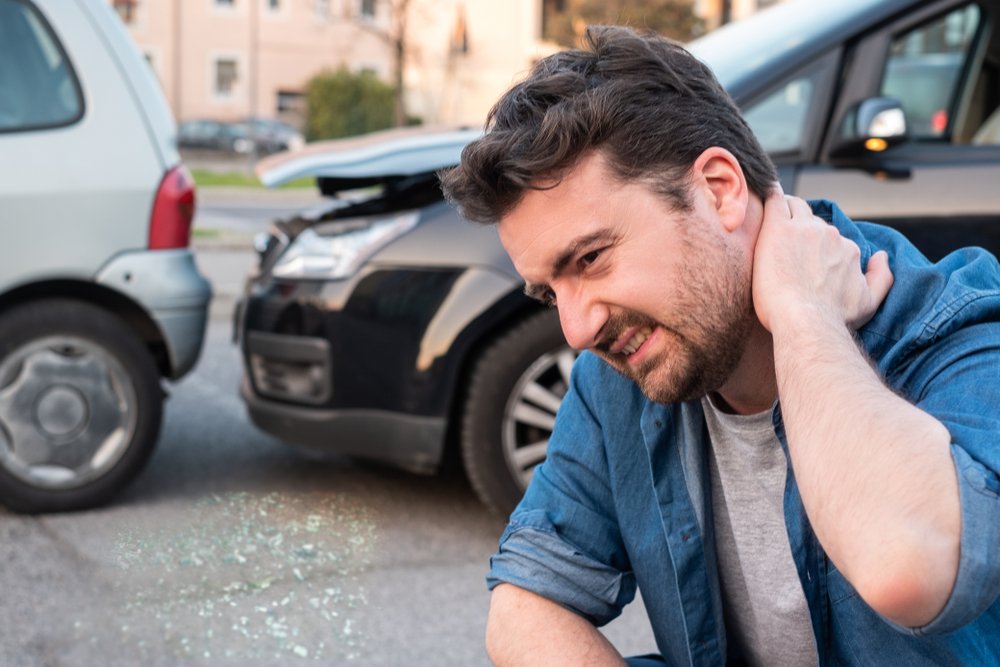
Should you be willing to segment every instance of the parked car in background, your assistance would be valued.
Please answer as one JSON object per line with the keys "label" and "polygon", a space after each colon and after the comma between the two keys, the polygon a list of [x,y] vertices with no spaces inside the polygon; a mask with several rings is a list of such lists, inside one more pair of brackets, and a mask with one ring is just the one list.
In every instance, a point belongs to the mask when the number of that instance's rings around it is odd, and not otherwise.
{"label": "parked car in background", "polygon": [[177,380],[191,369],[201,352],[211,290],[197,270],[188,244],[195,203],[194,183],[178,157],[175,126],[154,76],[109,3],[89,0],[0,0],[0,409],[0,502],[14,510],[29,512],[75,510],[105,502],[135,476],[149,458],[157,441],[164,397],[162,380]]}
{"label": "parked car in background", "polygon": [[274,148],[268,152],[273,152],[289,150],[298,150],[305,145],[304,137],[295,126],[287,122],[271,118],[254,117],[243,119],[242,124],[248,127],[254,136],[266,140],[267,145]]}
{"label": "parked car in background", "polygon": [[253,152],[261,156],[288,150],[296,150],[304,145],[304,137],[291,125],[279,120],[260,118],[249,118],[236,122],[227,122],[210,119],[197,119],[184,121],[178,127],[178,145],[184,149],[211,151],[247,155]]}
{"label": "parked car in background", "polygon": [[190,149],[242,154],[249,154],[254,147],[246,128],[232,123],[209,119],[196,119],[182,122],[178,128],[178,146],[183,149]]}
{"label": "parked car in background", "polygon": [[[486,504],[503,515],[511,511],[544,453],[575,355],[563,342],[555,313],[528,299],[493,229],[468,224],[442,198],[435,171],[457,163],[462,146],[480,134],[477,130],[430,131],[400,130],[313,146],[260,163],[258,175],[268,186],[311,174],[331,206],[276,223],[270,236],[260,241],[260,268],[250,281],[235,320],[246,372],[241,392],[254,423],[290,443],[388,462],[415,471],[434,471],[453,450],[459,452],[473,486]],[[849,0],[833,3],[792,0],[696,40],[689,48],[713,67],[778,165],[784,191],[802,196],[834,198],[854,217],[882,222],[901,228],[933,259],[964,245],[980,245],[1000,254],[1000,146],[988,131],[1000,116],[1000,0]]]}

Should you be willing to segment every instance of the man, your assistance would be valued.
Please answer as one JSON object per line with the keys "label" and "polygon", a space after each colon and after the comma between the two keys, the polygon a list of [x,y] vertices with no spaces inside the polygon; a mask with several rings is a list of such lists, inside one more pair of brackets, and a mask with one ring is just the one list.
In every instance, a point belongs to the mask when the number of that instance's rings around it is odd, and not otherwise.
{"label": "man", "polygon": [[549,56],[493,107],[484,137],[464,149],[461,166],[444,176],[444,190],[470,220],[499,224],[499,236],[532,296],[557,308],[567,342],[582,351],[548,449],[491,562],[487,649],[497,664],[621,664],[623,659],[595,628],[615,618],[640,588],[662,657],[645,659],[675,665],[884,665],[997,664],[1000,654],[1000,338],[1000,267],[985,251],[962,250],[934,266],[892,229],[850,221],[834,204],[783,197],[774,168],[711,73],[679,46],[657,37],[607,27],[588,30],[588,49]]}

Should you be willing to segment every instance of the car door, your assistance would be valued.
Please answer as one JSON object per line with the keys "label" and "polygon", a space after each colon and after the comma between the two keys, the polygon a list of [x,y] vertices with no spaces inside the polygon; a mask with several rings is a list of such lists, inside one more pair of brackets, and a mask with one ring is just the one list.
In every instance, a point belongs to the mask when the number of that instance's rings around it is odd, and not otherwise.
{"label": "car door", "polygon": [[[810,74],[804,71],[784,85],[815,83],[816,89],[810,89],[809,117],[801,119],[800,153],[783,160],[780,152],[775,155],[787,188],[806,198],[824,197],[836,201],[852,217],[886,223],[903,231],[934,260],[959,247],[978,244],[1000,255],[1000,124],[1000,0],[967,1],[951,0],[923,4],[887,25],[845,44],[841,54],[831,54]],[[860,101],[874,97],[891,97],[901,102],[909,130],[906,140],[883,150],[833,157],[847,120]],[[747,110],[749,119],[761,114],[764,101]],[[817,150],[815,160],[801,160],[811,150]]]}

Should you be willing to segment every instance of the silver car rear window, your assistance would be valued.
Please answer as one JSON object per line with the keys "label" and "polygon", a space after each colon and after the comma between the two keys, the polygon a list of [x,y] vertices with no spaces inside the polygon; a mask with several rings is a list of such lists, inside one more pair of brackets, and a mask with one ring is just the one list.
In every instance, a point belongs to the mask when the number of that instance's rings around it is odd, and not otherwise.
{"label": "silver car rear window", "polygon": [[21,131],[66,125],[79,119],[82,114],[82,99],[78,82],[64,51],[49,26],[31,4],[22,0],[0,0],[0,132]]}

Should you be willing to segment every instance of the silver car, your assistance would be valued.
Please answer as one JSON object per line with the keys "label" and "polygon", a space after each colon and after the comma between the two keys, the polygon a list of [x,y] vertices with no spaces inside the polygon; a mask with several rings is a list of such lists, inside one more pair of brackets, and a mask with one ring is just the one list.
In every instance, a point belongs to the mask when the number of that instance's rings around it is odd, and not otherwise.
{"label": "silver car", "polygon": [[72,510],[104,502],[136,475],[153,450],[158,435],[164,396],[161,379],[178,379],[192,368],[201,350],[211,289],[197,270],[188,246],[195,196],[193,182],[177,155],[174,123],[155,78],[108,3],[85,0],[0,0],[0,339],[0,502],[14,510],[30,512]]}

